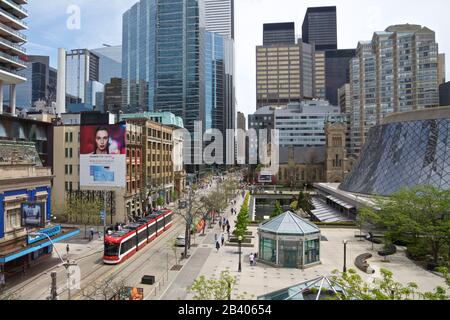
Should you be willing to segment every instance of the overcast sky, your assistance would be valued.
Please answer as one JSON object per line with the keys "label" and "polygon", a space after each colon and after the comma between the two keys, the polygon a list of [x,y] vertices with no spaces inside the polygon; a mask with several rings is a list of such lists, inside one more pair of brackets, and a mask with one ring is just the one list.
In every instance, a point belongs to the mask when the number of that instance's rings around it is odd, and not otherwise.
{"label": "overcast sky", "polygon": [[[394,24],[410,23],[424,25],[435,31],[441,52],[448,54],[447,61],[447,79],[450,79],[450,20],[448,16],[450,9],[450,2],[446,0],[327,0],[235,0],[236,73],[237,109],[247,114],[254,112],[256,104],[255,63],[255,47],[262,44],[262,35],[263,23],[295,21],[297,35],[301,37],[301,27],[307,7],[333,5],[337,5],[338,35],[338,45],[340,49],[355,48],[359,40],[371,40],[374,31],[381,31]],[[27,33],[29,42],[27,46],[29,54],[51,55],[51,65],[56,66],[56,51],[59,46],[68,49],[101,47],[104,43],[114,45],[121,44],[122,18],[123,13],[138,0],[32,0],[27,7],[30,14],[28,21],[30,29]],[[69,30],[66,25],[68,17],[67,10],[72,5],[77,5],[81,10],[81,29]]]}

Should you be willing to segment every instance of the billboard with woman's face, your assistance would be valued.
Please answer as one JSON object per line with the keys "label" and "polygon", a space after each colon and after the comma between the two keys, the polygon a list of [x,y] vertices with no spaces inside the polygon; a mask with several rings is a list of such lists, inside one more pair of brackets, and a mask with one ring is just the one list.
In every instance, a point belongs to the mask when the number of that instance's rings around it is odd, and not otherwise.
{"label": "billboard with woman's face", "polygon": [[81,126],[80,133],[80,186],[88,188],[96,187],[107,188],[125,188],[126,184],[126,124],[119,124],[113,125],[95,126],[91,125],[87,126]]}

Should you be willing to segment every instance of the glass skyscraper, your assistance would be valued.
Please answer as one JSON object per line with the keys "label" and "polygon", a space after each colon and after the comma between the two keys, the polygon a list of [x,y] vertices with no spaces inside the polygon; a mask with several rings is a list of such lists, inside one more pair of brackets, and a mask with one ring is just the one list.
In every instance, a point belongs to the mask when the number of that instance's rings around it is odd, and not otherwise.
{"label": "glass skyscraper", "polygon": [[224,133],[225,128],[235,128],[234,59],[233,20],[233,1],[226,2],[197,0],[141,0],[123,15],[123,61],[122,70],[123,86],[122,112],[129,113],[148,111],[170,112],[184,119],[185,129],[194,132],[194,121],[203,121],[203,129],[218,128]]}
{"label": "glass skyscraper", "polygon": [[316,7],[308,8],[304,20],[302,28],[302,33],[303,41],[310,44],[314,43],[316,50],[320,51],[323,50],[337,50],[337,21],[336,8],[334,5],[329,7]]}
{"label": "glass skyscraper", "polygon": [[143,111],[154,111],[155,72],[156,50],[156,38],[157,0],[142,0],[124,13],[123,18],[122,47],[122,78],[123,80],[122,111],[129,113]]}

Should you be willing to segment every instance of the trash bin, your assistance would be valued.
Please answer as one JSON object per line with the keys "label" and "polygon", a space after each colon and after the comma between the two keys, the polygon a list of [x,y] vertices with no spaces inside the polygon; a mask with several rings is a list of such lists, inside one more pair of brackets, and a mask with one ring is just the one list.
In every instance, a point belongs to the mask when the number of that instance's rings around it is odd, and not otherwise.
{"label": "trash bin", "polygon": [[144,277],[143,275],[141,282],[142,284],[153,285],[155,282],[155,276],[149,275],[145,275]]}

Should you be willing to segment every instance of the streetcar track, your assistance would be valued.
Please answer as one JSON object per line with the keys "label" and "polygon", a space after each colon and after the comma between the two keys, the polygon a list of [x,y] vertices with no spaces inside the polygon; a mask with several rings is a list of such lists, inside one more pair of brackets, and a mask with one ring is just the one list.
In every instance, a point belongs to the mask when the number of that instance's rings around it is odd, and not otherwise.
{"label": "streetcar track", "polygon": [[[139,263],[132,270],[131,274],[135,272],[151,259],[157,254],[162,253],[159,251],[163,248],[163,244],[168,244],[163,241],[172,235],[182,231],[185,227],[184,220],[176,214],[175,215],[179,218],[174,220],[173,227],[157,238],[142,249],[135,255],[131,257],[119,265],[113,266],[102,264],[101,256],[88,273],[83,272],[81,283],[88,282],[88,284],[83,287],[72,296],[72,299],[77,299],[82,298],[82,291],[89,287],[89,283],[101,280],[102,281],[108,279],[115,280],[123,272],[134,265],[135,263]],[[59,264],[37,275],[32,279],[28,281],[16,289],[14,288],[6,294],[19,294],[27,289],[28,286],[42,279],[42,275],[47,275],[54,271],[65,271],[61,268],[63,264]],[[78,262],[96,255],[103,254],[103,249],[80,257],[74,261]],[[51,288],[47,288],[35,299],[47,298]],[[64,294],[69,290],[66,288],[59,291],[58,289],[58,296]],[[39,291],[39,289],[29,288],[30,292]],[[145,255],[146,252],[150,252],[151,250],[155,250],[148,256]],[[199,195],[205,193],[200,191]]]}
{"label": "streetcar track", "polygon": [[[180,232],[179,227],[183,226],[182,219],[179,218],[174,224],[172,228],[164,233],[161,237],[157,237],[156,240],[150,243],[149,246],[139,251],[141,254],[135,255],[131,257],[118,266],[101,265],[96,269],[88,273],[82,280],[86,280],[97,272],[101,273],[98,277],[94,277],[89,282],[101,281],[106,279],[111,280],[117,279],[120,274],[129,268],[133,266],[134,263],[138,262],[138,265],[133,269],[131,273],[135,272],[137,270],[142,267],[145,263],[153,258],[156,254],[160,253],[161,248],[157,245],[162,245],[164,239],[165,239],[174,233]],[[73,297],[73,299],[78,299],[82,297],[82,291],[90,286],[88,285],[83,288],[79,290]],[[146,251],[150,251],[151,250],[156,250],[149,255],[151,256],[145,256]],[[60,294],[67,292],[67,289],[64,289]],[[106,271],[110,268],[109,272]],[[141,262],[138,260],[144,260]],[[111,271],[111,267],[113,268]]]}

